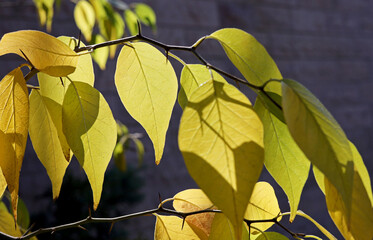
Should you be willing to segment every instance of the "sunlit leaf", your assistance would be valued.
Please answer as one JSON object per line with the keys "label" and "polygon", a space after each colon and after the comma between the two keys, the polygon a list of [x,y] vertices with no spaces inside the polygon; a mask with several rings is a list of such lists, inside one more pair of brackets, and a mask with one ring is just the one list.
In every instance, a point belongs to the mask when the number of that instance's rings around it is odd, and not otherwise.
{"label": "sunlit leaf", "polygon": [[136,35],[138,32],[138,22],[137,24],[138,19],[135,13],[129,9],[126,9],[124,12],[124,18],[129,31],[131,35]]}
{"label": "sunlit leaf", "polygon": [[208,81],[213,79],[219,82],[226,82],[224,78],[213,70],[209,70],[206,66],[198,64],[186,64],[183,68],[180,79],[180,83],[181,87],[178,96],[178,101],[180,106],[184,109],[190,97],[194,90],[204,83]]}
{"label": "sunlit leaf", "polygon": [[[218,40],[229,58],[247,80],[249,82],[256,85],[261,85],[265,82],[271,79],[283,79],[275,63],[266,50],[253,36],[241,30],[233,28],[224,28],[213,33],[207,38],[212,38]],[[265,88],[273,92],[277,92],[280,87],[276,85],[273,85]]]}
{"label": "sunlit leaf", "polygon": [[373,210],[372,205],[363,183],[357,171],[355,171],[354,174],[351,206],[347,208],[341,195],[328,179],[325,179],[325,194],[328,210],[331,217],[345,239],[364,240],[369,240],[373,239]]}
{"label": "sunlit leaf", "polygon": [[[123,36],[125,29],[125,25],[124,21],[119,13],[115,12],[113,12],[113,14],[111,18],[109,19],[111,20],[109,25],[110,31],[109,39],[107,40],[115,40],[120,38]],[[111,45],[109,48],[110,58],[114,58],[115,56],[117,45]]]}
{"label": "sunlit leaf", "polygon": [[125,172],[127,168],[126,159],[123,144],[120,142],[118,142],[115,147],[114,150],[113,154],[114,162],[116,166],[120,171]]}
{"label": "sunlit leaf", "polygon": [[79,82],[75,82],[69,85],[65,95],[62,107],[62,124],[64,133],[71,149],[86,173],[93,192],[94,209],[96,209],[100,200],[104,175],[116,144],[117,130],[116,123],[111,112],[110,108],[102,95],[94,88],[87,83]]}
{"label": "sunlit leaf", "polygon": [[29,226],[30,222],[30,215],[28,210],[24,202],[20,197],[18,201],[17,214],[17,223],[21,230],[27,230]]}
{"label": "sunlit leaf", "polygon": [[[277,217],[281,213],[278,203],[274,190],[270,184],[266,182],[260,182],[256,183],[248,205],[245,213],[244,218],[248,220],[272,219]],[[256,227],[250,230],[253,233],[257,233],[257,229],[264,231],[266,230],[274,224],[274,222],[267,222],[263,223],[254,223],[250,226]],[[280,216],[277,220],[281,220]]]}
{"label": "sunlit leaf", "polygon": [[16,68],[2,79],[0,83],[0,157],[0,166],[7,183],[9,191],[11,194],[14,217],[17,218],[17,207],[19,183],[19,178],[27,141],[29,118],[29,106],[27,86],[20,68]]}
{"label": "sunlit leaf", "polygon": [[123,46],[118,58],[115,76],[115,82],[117,90],[123,104],[132,117],[140,123],[146,131],[153,143],[155,154],[155,159],[157,165],[162,158],[166,135],[173,107],[176,100],[177,90],[177,80],[176,75],[169,61],[167,61],[164,55],[155,48],[145,43],[139,42],[134,43],[130,46]]}
{"label": "sunlit leaf", "polygon": [[142,166],[143,161],[144,157],[144,153],[145,151],[143,143],[142,144],[141,140],[135,138],[134,140],[133,138],[134,143],[135,143],[137,155],[138,161],[138,166]]}
{"label": "sunlit leaf", "polygon": [[[268,171],[282,188],[286,194],[288,198],[291,212],[290,221],[292,221],[296,215],[302,191],[308,177],[310,163],[293,139],[290,134],[287,125],[282,120],[284,116],[279,116],[279,118],[268,109],[270,109],[269,102],[263,101],[260,94],[255,104],[254,108],[261,119],[264,127],[265,165]],[[280,111],[277,115],[282,114]]]}
{"label": "sunlit leaf", "polygon": [[153,31],[156,31],[156,16],[153,10],[149,5],[142,3],[137,3],[135,6],[134,10],[139,20],[146,25],[151,27]]}
{"label": "sunlit leaf", "polygon": [[210,80],[194,91],[183,113],[180,124],[178,141],[189,173],[212,202],[228,217],[235,229],[236,237],[240,239],[243,217],[255,184],[261,172],[263,163],[263,129],[261,121],[253,110],[250,101],[234,87],[225,83]]}
{"label": "sunlit leaf", "polygon": [[6,180],[2,172],[1,167],[0,168],[0,199],[1,197],[4,193],[6,189],[7,185]]}
{"label": "sunlit leaf", "polygon": [[[109,56],[109,49],[108,47],[104,47],[95,50],[92,52],[92,56],[95,62],[97,63],[101,70],[105,70],[107,61]],[[93,44],[95,44],[105,42],[105,39],[100,35],[93,35],[93,39],[92,40]]]}
{"label": "sunlit leaf", "polygon": [[194,231],[189,225],[186,221],[183,226],[183,221],[181,218],[174,216],[166,216],[156,215],[157,218],[156,223],[154,237],[155,240],[173,240],[177,239],[188,240],[198,240],[199,238],[197,234]]}
{"label": "sunlit leaf", "polygon": [[[203,192],[202,190],[198,189],[189,189],[178,193],[174,197],[173,206],[176,211],[183,212],[190,212],[203,210],[213,208],[213,204],[212,203]],[[210,234],[213,218],[214,220],[215,213],[200,213],[202,214],[191,215],[186,218],[186,220],[193,229],[196,228],[200,229],[205,234],[198,236],[202,239],[207,239]]]}
{"label": "sunlit leaf", "polygon": [[53,0],[33,0],[37,9],[39,17],[39,21],[41,26],[45,26],[46,24],[47,30],[49,33],[51,30],[54,11],[53,7],[55,1]]}
{"label": "sunlit leaf", "polygon": [[1,201],[0,202],[0,232],[16,237],[18,237],[22,236],[22,234],[18,226],[16,225],[15,224],[13,216],[9,213],[7,208],[5,204]]}
{"label": "sunlit leaf", "polygon": [[312,164],[322,171],[329,180],[340,192],[347,207],[347,212],[349,209],[352,193],[354,169],[353,157],[350,148],[348,140],[342,129],[333,117],[315,96],[300,84],[292,80],[284,79],[282,83],[282,103],[284,114],[290,133],[295,141],[305,154]]}
{"label": "sunlit leaf", "polygon": [[[234,228],[228,219],[224,214],[216,214],[213,220],[212,226],[211,229],[211,233],[209,237],[209,240],[223,240],[221,239],[228,240],[235,240],[237,239],[235,235],[235,230]],[[242,234],[241,238],[242,240],[246,240],[250,239],[249,234],[247,230],[244,226],[244,223],[242,223]]]}
{"label": "sunlit leaf", "polygon": [[34,67],[40,71],[56,77],[65,76],[74,72],[78,61],[78,55],[66,45],[66,44],[47,34],[42,32],[31,30],[24,30],[22,31],[18,31],[5,34],[0,41],[0,56],[5,54],[12,53],[16,54],[31,62]]}
{"label": "sunlit leaf", "polygon": [[[53,199],[56,199],[59,195],[64,175],[70,159],[70,154],[65,156],[61,143],[56,125],[52,118],[51,114],[48,109],[48,105],[50,109],[54,107],[58,109],[52,109],[52,114],[58,110],[62,110],[61,105],[49,98],[41,95],[39,90],[31,90],[30,99],[30,124],[29,128],[30,136],[34,149],[39,159],[46,169],[52,184]],[[62,118],[55,120],[56,121],[62,122]],[[62,117],[62,111],[57,116]],[[65,151],[70,151],[69,149]]]}
{"label": "sunlit leaf", "polygon": [[86,1],[79,1],[76,5],[74,11],[74,16],[75,22],[77,26],[81,31],[87,41],[91,40],[92,31],[95,24],[95,14],[94,9],[90,3]]}

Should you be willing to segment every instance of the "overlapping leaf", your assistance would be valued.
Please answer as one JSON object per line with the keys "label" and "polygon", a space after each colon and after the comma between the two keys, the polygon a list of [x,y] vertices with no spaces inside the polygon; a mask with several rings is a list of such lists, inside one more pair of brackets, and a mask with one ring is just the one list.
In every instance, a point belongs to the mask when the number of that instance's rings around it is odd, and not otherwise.
{"label": "overlapping leaf", "polygon": [[94,9],[90,3],[86,1],[79,1],[76,5],[74,11],[74,16],[75,22],[77,26],[81,31],[87,41],[91,40],[92,31],[95,24],[95,13]]}
{"label": "overlapping leaf", "polygon": [[[249,82],[256,85],[261,85],[265,82],[271,79],[282,79],[281,74],[273,60],[262,45],[251,35],[241,30],[233,28],[225,28],[212,33],[208,38],[216,39],[222,46],[231,62],[235,65],[245,78]],[[267,89],[273,92],[278,92],[279,87],[275,85]]]}
{"label": "overlapping leaf", "polygon": [[[178,193],[174,197],[173,207],[176,211],[183,212],[190,212],[203,210],[213,208],[213,204],[212,203],[203,192],[202,190],[198,189],[189,189]],[[186,218],[186,220],[189,224],[191,228],[195,229],[196,228],[200,229],[204,234],[199,236],[201,240],[202,239],[207,239],[210,234],[212,222],[216,213],[203,213],[201,214],[191,215]],[[196,233],[201,232],[201,231],[196,231]]]}
{"label": "overlapping leaf", "polygon": [[198,240],[199,238],[196,232],[189,226],[188,222],[184,223],[182,219],[178,217],[174,216],[166,216],[156,215],[157,218],[156,223],[154,237],[155,240],[172,240],[176,239],[191,240]]}
{"label": "overlapping leaf", "polygon": [[316,97],[300,84],[292,80],[284,79],[282,83],[282,93],[283,91],[282,103],[284,114],[288,127],[293,138],[308,158],[317,168],[321,170],[333,185],[337,188],[346,204],[347,212],[350,212],[350,207],[352,193],[354,169],[353,157],[350,148],[349,143],[343,131],[336,121],[332,116],[319,101]]}
{"label": "overlapping leaf", "polygon": [[[244,216],[245,219],[250,220],[268,219],[269,220],[277,217],[281,213],[278,203],[274,190],[270,184],[266,182],[260,182],[256,183]],[[263,223],[254,223],[250,226],[256,227],[251,229],[251,233],[258,233],[257,229],[264,231],[266,230],[274,224],[274,222],[267,222]],[[280,217],[276,220],[280,221],[281,219]]]}
{"label": "overlapping leaf", "polygon": [[6,180],[2,172],[1,167],[0,166],[0,198],[3,195],[6,189],[7,185]]}
{"label": "overlapping leaf", "polygon": [[87,83],[79,82],[74,82],[74,84],[70,84],[65,95],[62,107],[62,120],[63,132],[74,154],[85,171],[91,186],[93,193],[94,209],[96,209],[100,200],[104,176],[107,167],[112,155],[116,143],[117,131],[116,123],[111,112],[110,108],[102,95],[94,88]]}
{"label": "overlapping leaf", "polygon": [[240,238],[243,218],[252,191],[261,171],[263,162],[263,127],[258,117],[251,107],[249,100],[233,86],[225,83],[214,81],[209,81],[194,91],[183,113],[179,130],[179,146],[190,174],[212,202],[227,215],[235,229],[236,238]]}
{"label": "overlapping leaf", "polygon": [[117,90],[123,104],[132,117],[142,125],[148,134],[153,143],[155,154],[155,160],[158,165],[163,154],[165,139],[173,107],[176,99],[177,89],[177,79],[174,70],[163,54],[149,44],[139,42],[123,47],[118,58],[117,66],[115,76],[115,82]]}
{"label": "overlapping leaf", "polygon": [[206,66],[198,64],[186,64],[183,68],[180,79],[180,83],[181,87],[178,96],[178,101],[183,110],[187,104],[190,97],[194,90],[204,83],[208,81],[213,79],[219,82],[226,82],[224,78],[213,70],[209,70]]}
{"label": "overlapping leaf", "polygon": [[[56,199],[59,195],[60,190],[65,172],[70,160],[70,156],[65,156],[61,143],[58,130],[55,123],[52,118],[51,114],[48,109],[55,107],[62,111],[61,105],[49,98],[42,96],[38,90],[32,90],[30,97],[30,126],[29,128],[30,136],[34,149],[37,154],[39,159],[47,170],[48,175],[51,180],[52,184],[53,199]],[[62,123],[62,118],[58,119],[54,120]],[[58,117],[62,117],[62,112],[60,112]],[[52,112],[54,112],[58,109],[53,109]],[[67,151],[70,151],[67,145]],[[60,124],[61,130],[62,132],[62,127]],[[64,138],[64,135],[60,137]]]}
{"label": "overlapping leaf", "polygon": [[13,216],[9,213],[7,208],[5,204],[1,201],[0,202],[0,232],[7,234],[11,236],[17,237],[21,237],[23,235],[22,234],[18,226],[15,224]]}
{"label": "overlapping leaf", "polygon": [[291,212],[290,221],[292,221],[296,215],[297,210],[303,188],[308,177],[310,163],[298,146],[294,141],[289,132],[287,125],[282,121],[283,117],[282,112],[279,112],[279,117],[272,113],[269,106],[270,102],[263,101],[264,95],[259,95],[254,108],[261,119],[263,123],[264,129],[265,157],[265,165],[268,171],[282,188],[286,194],[288,198]]}
{"label": "overlapping leaf", "polygon": [[2,79],[0,83],[0,157],[0,165],[8,186],[8,190],[10,191],[12,200],[12,205],[15,218],[17,218],[17,207],[19,183],[19,178],[27,140],[29,119],[29,106],[27,86],[20,68],[16,68]]}
{"label": "overlapping leaf", "polygon": [[156,15],[153,10],[149,5],[142,3],[137,3],[135,6],[134,10],[139,20],[146,25],[151,27],[154,32],[156,31]]}
{"label": "overlapping leaf", "polygon": [[24,30],[15,32],[8,33],[3,36],[0,42],[0,56],[5,54],[12,53],[19,55],[29,61],[37,69],[42,72],[49,74],[49,75],[59,77],[68,75],[75,71],[78,59],[78,55],[67,46],[66,44],[47,34],[42,32],[31,30]]}
{"label": "overlapping leaf", "polygon": [[[233,240],[237,239],[236,235],[235,234],[235,229],[227,217],[223,214],[216,214],[213,220],[212,226],[211,229],[211,233],[209,237],[209,240],[222,240],[220,239],[229,240]],[[245,223],[242,223],[242,228],[241,226],[242,231],[241,238],[242,240],[246,240],[250,239],[249,234],[246,228],[244,227]]]}

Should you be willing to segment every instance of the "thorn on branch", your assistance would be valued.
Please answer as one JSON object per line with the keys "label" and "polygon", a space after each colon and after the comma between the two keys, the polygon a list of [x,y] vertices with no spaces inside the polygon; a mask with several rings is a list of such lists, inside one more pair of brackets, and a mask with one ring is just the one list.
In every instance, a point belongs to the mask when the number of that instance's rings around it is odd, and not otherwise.
{"label": "thorn on branch", "polygon": [[81,34],[82,36],[81,31],[79,31],[78,43],[76,48],[79,48],[80,47],[81,39]]}
{"label": "thorn on branch", "polygon": [[141,24],[139,20],[137,20],[138,34],[138,36],[142,36],[142,33]]}
{"label": "thorn on branch", "polygon": [[115,222],[112,222],[110,226],[109,233],[110,234],[114,226]]}
{"label": "thorn on branch", "polygon": [[89,231],[87,229],[80,225],[76,226],[80,229],[84,230],[85,231]]}
{"label": "thorn on branch", "polygon": [[64,88],[64,83],[62,77],[59,77],[62,85]]}

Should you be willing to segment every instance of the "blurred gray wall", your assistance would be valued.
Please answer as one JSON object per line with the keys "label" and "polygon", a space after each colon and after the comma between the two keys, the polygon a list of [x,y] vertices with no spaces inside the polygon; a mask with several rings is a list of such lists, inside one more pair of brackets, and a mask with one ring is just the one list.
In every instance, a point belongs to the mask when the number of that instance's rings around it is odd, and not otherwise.
{"label": "blurred gray wall", "polygon": [[[254,35],[267,49],[278,65],[284,77],[298,80],[313,92],[331,112],[342,126],[350,140],[355,143],[363,157],[371,176],[373,172],[373,79],[372,75],[373,63],[373,1],[364,0],[223,0],[155,0],[146,2],[154,8],[158,19],[158,34],[153,37],[165,43],[180,45],[191,45],[199,38],[223,27],[235,27],[240,28]],[[146,196],[144,201],[139,206],[129,208],[127,212],[133,212],[154,207],[158,204],[158,192],[164,198],[172,197],[176,193],[187,188],[196,187],[194,181],[189,177],[178,149],[177,138],[178,125],[181,114],[181,108],[176,104],[167,136],[167,141],[163,159],[159,166],[155,166],[152,146],[147,138],[145,164],[147,168],[143,174],[146,181],[143,191]],[[43,200],[34,198],[37,194],[50,185],[47,175],[33,153],[32,147],[29,143],[21,175],[21,197],[25,199],[32,212],[43,207]],[[43,29],[39,27],[36,13],[31,0],[20,1],[0,0],[0,35],[20,29]],[[115,89],[113,79],[115,68],[115,61],[110,61],[105,72],[96,71],[96,87],[102,92],[112,108],[115,118],[119,119],[128,126],[131,132],[145,132],[130,116],[121,103]],[[324,201],[311,176],[305,188],[300,208],[314,217],[327,227],[335,231],[333,224],[326,213]],[[52,34],[56,36],[61,35],[71,35],[77,37],[78,31],[73,20],[73,4],[65,0],[54,18]],[[201,54],[212,63],[232,73],[240,75],[233,65],[227,62],[224,53],[216,43],[207,40],[200,49]],[[141,232],[151,239],[154,218],[146,217],[129,221],[128,225],[132,230],[134,236]],[[0,72],[2,77],[19,64],[19,58],[11,56],[0,57]],[[318,234],[308,223],[296,218],[295,225],[289,227],[295,231]],[[265,171],[262,178],[272,182],[281,201],[283,212],[288,210],[285,196]],[[188,54],[174,52],[190,63],[197,63],[196,59]],[[172,62],[179,76],[181,68],[180,63]],[[145,35],[152,36],[151,31],[144,29]]]}

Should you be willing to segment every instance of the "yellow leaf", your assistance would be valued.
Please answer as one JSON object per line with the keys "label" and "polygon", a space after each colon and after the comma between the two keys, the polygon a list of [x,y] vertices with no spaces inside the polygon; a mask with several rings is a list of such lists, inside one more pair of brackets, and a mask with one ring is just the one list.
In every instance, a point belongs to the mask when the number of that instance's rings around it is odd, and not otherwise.
{"label": "yellow leaf", "polygon": [[[278,203],[274,190],[270,184],[266,182],[259,182],[256,183],[247,208],[245,213],[244,218],[248,220],[255,220],[272,219],[278,216],[281,213]],[[264,223],[254,223],[250,225],[262,231],[266,230],[274,224],[274,222],[266,222]],[[259,232],[255,229],[251,229],[251,233],[257,234]],[[279,216],[278,221],[282,220]]]}
{"label": "yellow leaf", "polygon": [[15,221],[13,217],[8,211],[6,206],[1,200],[0,202],[0,232],[2,232],[11,236],[16,237],[20,237],[23,235],[22,234],[18,226],[19,225],[15,225]]}
{"label": "yellow leaf", "polygon": [[181,84],[180,91],[178,97],[178,101],[183,110],[187,104],[190,97],[194,90],[204,83],[208,81],[213,79],[220,82],[226,82],[224,78],[220,75],[214,71],[207,68],[206,66],[198,64],[186,64],[183,68],[180,79],[180,86]]}
{"label": "yellow leaf", "polygon": [[53,15],[54,11],[53,7],[54,3],[54,0],[34,0],[34,2],[38,12],[40,24],[42,26],[46,25],[47,27],[47,31],[50,32],[51,30]]}
{"label": "yellow leaf", "polygon": [[31,30],[24,30],[15,32],[8,33],[3,36],[0,42],[0,56],[5,54],[12,53],[16,54],[27,60],[28,59],[34,67],[40,71],[56,77],[65,76],[75,71],[78,59],[78,55],[62,42],[47,34],[42,32]]}
{"label": "yellow leaf", "polygon": [[189,173],[208,197],[230,220],[236,231],[236,238],[240,239],[243,217],[255,184],[261,172],[263,164],[263,129],[261,121],[253,110],[250,101],[239,91],[231,85],[215,81],[209,81],[194,91],[183,113],[180,124],[178,141]]}
{"label": "yellow leaf", "polygon": [[157,218],[156,223],[154,237],[155,240],[175,240],[179,239],[186,240],[196,240],[200,239],[194,230],[190,227],[188,223],[186,221],[183,226],[183,221],[181,218],[174,216],[166,216],[158,215],[154,214]]}
{"label": "yellow leaf", "polygon": [[282,84],[282,104],[285,119],[292,137],[313,165],[317,167],[339,191],[345,202],[348,212],[352,194],[353,182],[354,166],[352,153],[346,136],[342,129],[333,117],[317,98],[302,85],[293,80],[287,79],[283,79]]}
{"label": "yellow leaf", "polygon": [[155,159],[157,165],[162,158],[166,135],[173,107],[176,100],[177,90],[177,79],[174,71],[169,61],[166,60],[165,56],[149,44],[140,42],[134,43],[130,46],[124,46],[119,54],[115,76],[115,82],[117,90],[123,104],[132,117],[140,123],[146,131],[153,143],[155,154]]}
{"label": "yellow leaf", "polygon": [[2,195],[3,196],[4,193],[6,189],[7,185],[6,180],[2,172],[1,167],[0,168],[0,199]]}
{"label": "yellow leaf", "polygon": [[[93,60],[97,63],[101,70],[105,70],[107,61],[109,56],[109,49],[108,47],[104,47],[102,48],[96,49],[92,52],[92,56]],[[95,44],[105,42],[105,39],[100,35],[94,35],[92,40],[93,44]]]}
{"label": "yellow leaf", "polygon": [[298,217],[299,216],[301,216],[307,219],[313,223],[323,234],[331,240],[336,240],[336,238],[320,224],[315,220],[311,217],[303,212],[299,210],[297,212]]}
{"label": "yellow leaf", "polygon": [[96,209],[100,200],[105,172],[112,155],[116,143],[117,133],[117,126],[109,106],[102,95],[94,88],[87,83],[79,82],[72,82],[67,89],[62,106],[62,121],[63,131],[70,146],[74,154],[85,171],[91,186],[93,193],[94,209]]}
{"label": "yellow leaf", "polygon": [[[57,130],[58,135],[63,152],[67,161],[70,161],[72,154],[70,148],[64,135],[62,129],[62,105],[65,94],[70,82],[66,77],[62,77],[62,82],[60,78],[50,76],[44,73],[38,73],[38,78],[40,89],[40,95],[42,95],[46,106],[53,122]],[[69,78],[74,81],[78,81],[87,83],[93,87],[94,81],[94,73],[92,59],[89,54],[88,54],[78,56],[78,61],[76,69],[73,73],[69,75]],[[77,42],[70,37],[62,36],[57,38],[67,45],[72,49],[74,49],[77,43]],[[82,42],[81,44],[83,47],[84,45]]]}
{"label": "yellow leaf", "polygon": [[[213,221],[211,229],[211,233],[209,237],[209,240],[223,240],[221,239],[228,240],[232,240],[237,239],[235,235],[235,230],[234,228],[228,219],[224,214],[216,214],[213,220]],[[246,240],[250,239],[249,234],[245,227],[244,228],[245,223],[242,223],[242,235],[241,240]]]}
{"label": "yellow leaf", "polygon": [[17,68],[4,77],[0,83],[0,146],[2,146],[0,149],[0,165],[8,186],[8,188],[11,194],[13,210],[15,218],[17,217],[17,207],[19,183],[19,177],[25,150],[28,132],[29,114],[29,106],[27,86],[20,68]]}
{"label": "yellow leaf", "polygon": [[91,40],[92,31],[95,24],[95,13],[94,9],[90,3],[86,1],[79,1],[76,5],[74,11],[74,16],[75,22],[77,26],[81,31],[87,41]]}
{"label": "yellow leaf", "polygon": [[354,174],[351,206],[347,207],[346,206],[341,195],[328,179],[325,178],[325,193],[328,210],[331,217],[346,240],[369,240],[373,239],[373,210],[372,205],[363,183],[357,171],[355,171]]}
{"label": "yellow leaf", "polygon": [[[221,29],[211,34],[208,38],[217,39],[222,46],[231,61],[248,81],[249,82],[256,85],[261,85],[271,79],[283,79],[275,63],[266,50],[253,36],[239,29],[231,28],[224,28],[226,29]],[[277,85],[266,86],[266,90],[270,90],[273,92],[279,92],[281,88]]]}
{"label": "yellow leaf", "polygon": [[[53,100],[43,96],[40,94],[39,90],[32,90],[30,96],[30,124],[29,128],[30,136],[34,149],[39,159],[47,170],[48,175],[51,180],[52,184],[53,199],[56,199],[59,195],[60,190],[66,169],[69,163],[65,157],[61,144],[57,128],[48,109],[48,104],[53,104]],[[61,106],[56,104],[61,111]]]}
{"label": "yellow leaf", "polygon": [[[203,192],[202,190],[198,189],[189,189],[178,193],[174,197],[173,206],[176,211],[183,212],[190,212],[208,209],[209,208],[214,208],[212,203]],[[200,213],[202,214],[191,215],[186,218],[186,223],[187,221],[192,229],[197,228],[201,230],[205,234],[198,236],[202,239],[208,239],[211,229],[212,222],[214,218],[215,213]]]}

